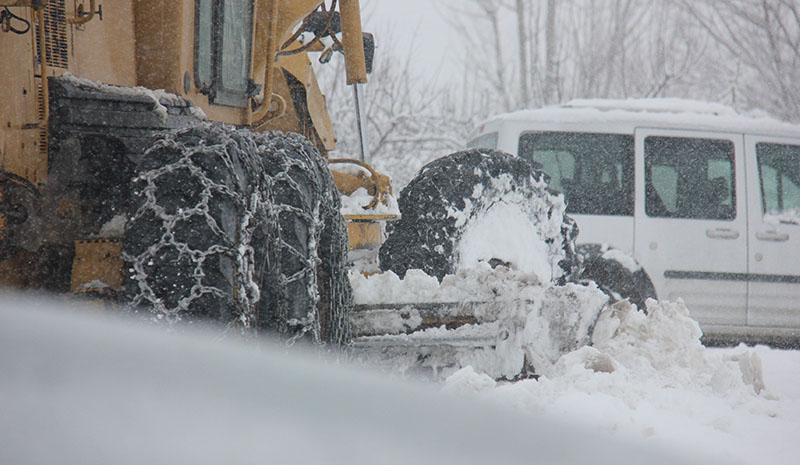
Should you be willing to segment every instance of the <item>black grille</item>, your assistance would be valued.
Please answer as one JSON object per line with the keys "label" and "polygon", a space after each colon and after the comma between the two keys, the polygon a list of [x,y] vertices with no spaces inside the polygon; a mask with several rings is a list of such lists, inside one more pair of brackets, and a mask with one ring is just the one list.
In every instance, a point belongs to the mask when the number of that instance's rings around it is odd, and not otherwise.
{"label": "black grille", "polygon": [[[45,8],[44,21],[45,25],[46,61],[48,66],[68,69],[68,47],[66,25],[65,0],[50,0]],[[38,39],[41,32],[38,27],[38,22],[36,29],[37,35],[37,51],[41,57],[41,52]]]}

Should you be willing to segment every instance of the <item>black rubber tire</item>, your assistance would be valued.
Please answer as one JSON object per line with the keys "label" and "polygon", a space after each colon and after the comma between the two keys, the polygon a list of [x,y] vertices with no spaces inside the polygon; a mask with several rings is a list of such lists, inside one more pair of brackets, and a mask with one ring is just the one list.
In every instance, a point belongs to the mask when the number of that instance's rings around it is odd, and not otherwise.
{"label": "black rubber tire", "polygon": [[[390,234],[380,250],[380,268],[385,271],[391,270],[402,277],[410,269],[419,269],[440,279],[456,271],[458,259],[455,255],[466,224],[484,213],[497,202],[512,197],[519,199],[519,206],[538,227],[537,233],[548,245],[549,257],[553,266],[553,278],[563,282],[571,271],[576,259],[574,240],[577,235],[576,223],[564,214],[564,200],[546,187],[546,176],[523,160],[500,151],[472,149],[455,153],[436,160],[423,167],[419,174],[401,191],[399,201],[401,219],[390,226]],[[469,214],[467,223],[458,224],[454,212]],[[494,182],[501,177],[507,177],[508,182]]]}
{"label": "black rubber tire", "polygon": [[329,171],[314,146],[297,134],[268,133],[258,134],[223,125],[207,124],[162,134],[139,164],[133,186],[131,213],[123,246],[126,273],[125,294],[132,306],[171,323],[217,322],[246,334],[261,331],[275,331],[289,338],[310,334],[316,342],[343,342],[346,338],[345,316],[352,299],[345,268],[346,230],[339,209],[340,201]]}
{"label": "black rubber tire", "polygon": [[635,271],[630,270],[618,261],[605,258],[593,248],[580,246],[579,253],[583,254],[583,265],[578,280],[583,282],[594,281],[600,289],[608,295],[612,302],[627,299],[641,310],[646,312],[645,301],[649,298],[656,298],[655,288],[642,268]]}

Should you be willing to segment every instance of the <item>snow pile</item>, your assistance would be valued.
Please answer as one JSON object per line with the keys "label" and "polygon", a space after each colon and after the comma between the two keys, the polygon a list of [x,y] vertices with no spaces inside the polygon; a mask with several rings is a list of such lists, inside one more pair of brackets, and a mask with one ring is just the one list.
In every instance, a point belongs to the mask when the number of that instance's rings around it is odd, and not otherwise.
{"label": "snow pile", "polygon": [[647,315],[625,300],[603,310],[594,329],[591,346],[584,346],[564,355],[554,364],[539,371],[543,376],[536,380],[526,380],[511,384],[494,381],[491,376],[467,366],[448,378],[443,388],[447,392],[476,394],[536,414],[553,414],[582,421],[599,429],[649,437],[656,436],[664,442],[706,441],[731,432],[731,417],[742,412],[765,421],[776,415],[773,398],[766,391],[760,358],[755,351],[745,348],[723,351],[706,349],[700,342],[701,331],[682,302],[657,302],[651,299],[647,303]]}
{"label": "snow pile", "polygon": [[[468,324],[452,329],[436,327],[419,330],[408,334],[397,334],[370,338],[370,343],[384,347],[391,344],[392,350],[370,351],[362,358],[370,362],[403,372],[411,368],[432,368],[434,377],[445,377],[462,367],[470,366],[495,378],[513,378],[525,373],[547,371],[563,354],[589,343],[590,330],[608,298],[593,285],[587,286],[571,284],[563,286],[543,285],[538,276],[500,266],[493,268],[482,261],[473,267],[460,269],[455,275],[446,275],[441,282],[419,270],[409,270],[402,281],[392,271],[366,277],[355,272],[350,275],[355,304],[379,305],[390,303],[395,305],[391,311],[372,313],[366,321],[354,320],[356,326],[383,329],[390,333],[399,330],[416,330],[422,321],[414,304],[451,303],[450,312],[473,314],[480,324]],[[420,347],[431,346],[423,351],[424,360],[420,361]],[[396,304],[407,305],[400,312]]]}
{"label": "snow pile", "polygon": [[163,103],[174,105],[185,106],[189,103],[189,110],[192,115],[201,120],[206,120],[207,118],[203,110],[195,106],[189,101],[177,95],[167,92],[162,89],[154,90],[139,86],[131,87],[115,86],[84,78],[79,78],[66,71],[60,78],[77,87],[118,95],[147,97],[152,100],[154,105],[153,112],[157,114],[162,122],[166,122],[168,114],[168,109]]}

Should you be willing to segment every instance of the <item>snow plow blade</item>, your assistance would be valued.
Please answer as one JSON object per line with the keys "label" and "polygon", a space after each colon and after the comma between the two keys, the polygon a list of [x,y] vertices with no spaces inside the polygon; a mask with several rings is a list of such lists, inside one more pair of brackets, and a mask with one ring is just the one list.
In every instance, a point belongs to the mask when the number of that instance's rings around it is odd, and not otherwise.
{"label": "snow plow blade", "polygon": [[467,324],[476,324],[480,322],[476,312],[476,308],[489,306],[490,302],[435,302],[433,303],[393,303],[369,305],[362,304],[354,306],[351,316],[351,322],[354,336],[373,336],[383,334],[393,334],[408,333],[419,330],[444,326],[449,330]]}
{"label": "snow plow blade", "polygon": [[413,347],[494,347],[502,332],[499,328],[493,307],[497,306],[498,302],[436,302],[432,303],[398,303],[354,306],[350,321],[354,338],[351,346],[358,349]]}
{"label": "snow plow blade", "polygon": [[[367,365],[402,373],[412,373],[441,380],[467,365],[496,379],[519,379],[543,373],[563,354],[589,343],[595,321],[609,298],[596,288],[578,285],[543,285],[512,279],[501,271],[493,272],[473,283],[467,275],[458,280],[447,280],[434,292],[423,294],[406,293],[413,299],[382,302],[360,300],[349,314],[352,356]],[[387,300],[405,294],[397,289],[403,283],[392,276],[380,278],[357,278],[355,287],[361,291],[369,289],[365,280],[373,279],[390,291],[384,295]],[[455,302],[444,297],[448,294],[457,297],[450,286],[470,282],[468,293],[474,298]],[[422,287],[427,285],[417,276],[410,280]]]}

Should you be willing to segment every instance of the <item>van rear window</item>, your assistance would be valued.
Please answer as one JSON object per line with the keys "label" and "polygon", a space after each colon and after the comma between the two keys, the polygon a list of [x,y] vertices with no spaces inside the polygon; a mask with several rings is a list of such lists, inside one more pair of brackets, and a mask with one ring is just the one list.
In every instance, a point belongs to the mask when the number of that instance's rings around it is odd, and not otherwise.
{"label": "van rear window", "polygon": [[632,216],[634,208],[633,186],[634,139],[632,135],[561,132],[528,132],[520,136],[518,155],[527,160],[550,176],[550,186],[565,195],[568,213],[579,214]]}

